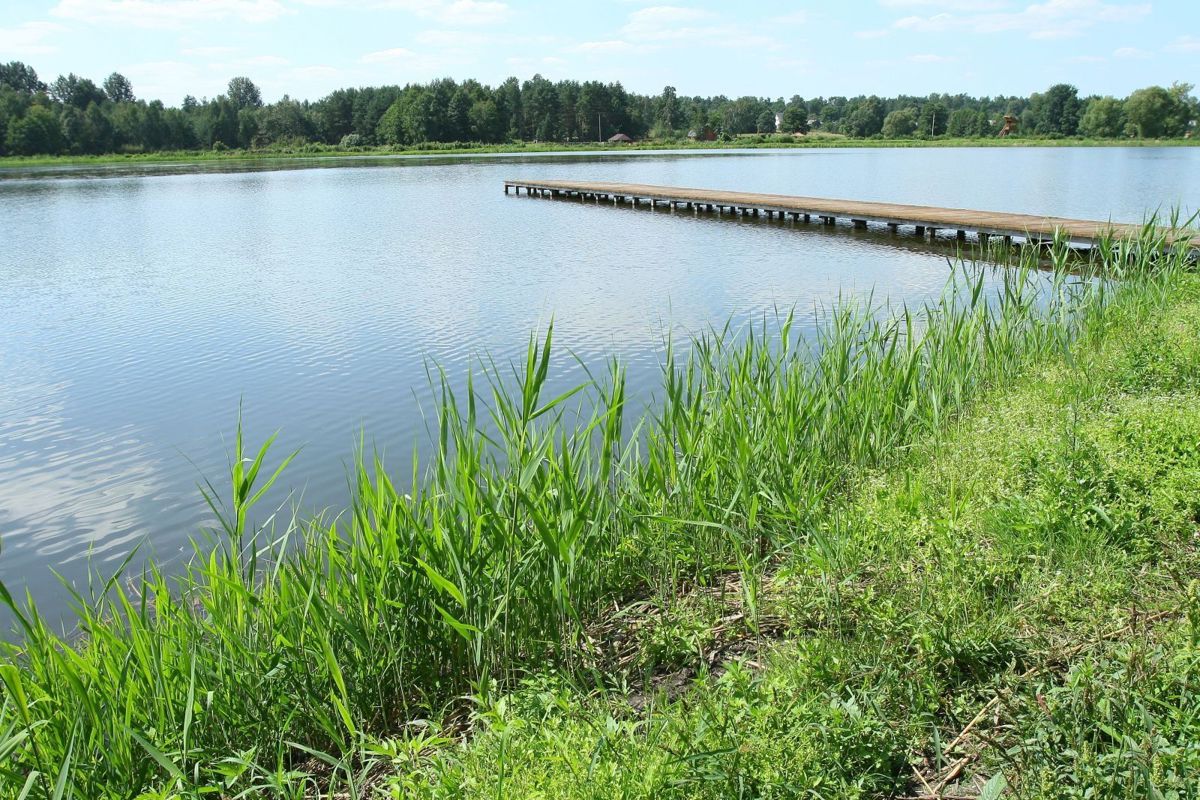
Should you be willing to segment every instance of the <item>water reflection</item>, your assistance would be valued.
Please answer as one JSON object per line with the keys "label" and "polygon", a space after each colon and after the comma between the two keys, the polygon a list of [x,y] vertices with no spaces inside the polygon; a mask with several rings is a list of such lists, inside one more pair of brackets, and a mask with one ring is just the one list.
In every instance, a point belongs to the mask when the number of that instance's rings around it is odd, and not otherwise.
{"label": "water reflection", "polygon": [[279,453],[304,446],[286,481],[305,509],[344,507],[347,467],[361,432],[402,474],[425,437],[428,364],[439,363],[456,382],[485,354],[502,364],[521,358],[529,333],[554,319],[561,356],[554,385],[565,387],[616,354],[627,364],[632,398],[647,401],[657,385],[665,335],[681,337],[731,319],[736,326],[794,306],[801,330],[812,326],[814,309],[856,295],[916,304],[941,293],[957,242],[871,230],[505,197],[501,181],[512,177],[611,180],[928,203],[1133,220],[1158,201],[1199,207],[1200,157],[1190,148],[1182,154],[1129,151],[809,151],[498,158],[317,161],[314,165],[229,163],[14,171],[0,176],[0,519],[0,578],[16,591],[27,585],[53,614],[65,605],[50,568],[81,582],[86,555],[110,565],[143,538],[159,557],[177,557],[207,518],[196,483],[223,475],[239,406],[253,442],[281,429]]}

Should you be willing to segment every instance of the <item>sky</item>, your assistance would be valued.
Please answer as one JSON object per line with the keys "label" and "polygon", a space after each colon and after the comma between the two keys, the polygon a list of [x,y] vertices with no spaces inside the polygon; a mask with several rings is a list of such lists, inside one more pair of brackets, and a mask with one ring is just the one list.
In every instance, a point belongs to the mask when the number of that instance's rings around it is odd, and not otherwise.
{"label": "sky", "polygon": [[34,67],[45,82],[69,71],[99,81],[115,70],[129,78],[138,97],[178,105],[184,96],[216,97],[234,75],[250,76],[270,102],[284,95],[313,101],[340,87],[421,82],[440,77],[473,78],[494,85],[508,77],[620,81],[631,91],[656,94],[669,84],[681,95],[834,96],[949,93],[1025,95],[1061,81],[1076,85],[1082,94],[1124,95],[1142,86],[1183,81],[1200,84],[1200,0],[844,0],[840,2],[755,3],[613,0],[53,0],[0,0],[0,63],[18,59]]}

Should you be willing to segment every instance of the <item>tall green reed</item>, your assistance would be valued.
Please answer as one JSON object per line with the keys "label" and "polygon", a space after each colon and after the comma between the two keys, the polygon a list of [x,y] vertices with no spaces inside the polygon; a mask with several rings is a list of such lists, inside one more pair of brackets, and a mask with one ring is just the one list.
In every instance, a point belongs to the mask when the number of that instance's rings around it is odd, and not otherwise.
{"label": "tall green reed", "polygon": [[335,519],[292,519],[284,528],[251,528],[252,510],[292,456],[268,472],[269,445],[248,455],[239,429],[229,478],[233,493],[226,507],[210,488],[207,497],[221,523],[217,541],[199,540],[183,574],[169,577],[151,563],[136,581],[98,580],[86,596],[72,592],[79,633],[69,638],[55,632],[31,602],[0,596],[18,617],[18,638],[0,646],[0,786],[10,796],[101,798],[156,793],[299,796],[319,772],[354,788],[359,762],[375,737],[402,734],[471,693],[480,696],[531,671],[596,667],[588,626],[616,601],[640,592],[670,593],[733,569],[743,573],[751,607],[758,573],[806,535],[857,473],[896,458],[908,445],[937,433],[989,385],[1103,333],[1111,318],[1154,306],[1188,257],[1185,247],[1168,250],[1152,228],[1134,246],[1106,243],[1081,265],[1060,241],[1049,253],[1051,272],[1040,272],[1044,254],[1030,250],[1001,272],[959,264],[940,299],[918,308],[843,302],[821,315],[814,337],[798,336],[792,314],[741,331],[717,330],[667,352],[660,396],[636,426],[628,426],[625,377],[618,362],[562,394],[549,396],[554,333],[530,340],[525,361],[508,372],[486,362],[457,395],[449,379],[437,372],[436,448],[426,463],[412,462],[411,490],[400,489],[378,459],[358,458],[349,512]]}

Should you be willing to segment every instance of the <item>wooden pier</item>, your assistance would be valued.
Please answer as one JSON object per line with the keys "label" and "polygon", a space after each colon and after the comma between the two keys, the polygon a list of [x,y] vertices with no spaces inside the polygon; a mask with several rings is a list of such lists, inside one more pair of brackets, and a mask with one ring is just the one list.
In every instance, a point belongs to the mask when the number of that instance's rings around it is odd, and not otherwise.
{"label": "wooden pier", "polygon": [[[1033,243],[1044,243],[1060,236],[1075,245],[1092,245],[1105,238],[1122,239],[1138,237],[1142,230],[1142,225],[926,206],[828,199],[820,198],[606,182],[586,182],[551,180],[533,181],[513,180],[504,182],[505,195],[512,191],[533,196],[567,198],[657,207],[661,205],[690,211],[772,218],[834,225],[840,220],[861,229],[873,225],[887,226],[894,234],[902,226],[913,228],[916,235],[936,238],[941,231],[962,240],[971,233],[984,243],[991,237],[1002,237],[1007,242],[1018,239]],[[1192,230],[1173,230],[1163,228],[1166,244],[1196,235]]]}

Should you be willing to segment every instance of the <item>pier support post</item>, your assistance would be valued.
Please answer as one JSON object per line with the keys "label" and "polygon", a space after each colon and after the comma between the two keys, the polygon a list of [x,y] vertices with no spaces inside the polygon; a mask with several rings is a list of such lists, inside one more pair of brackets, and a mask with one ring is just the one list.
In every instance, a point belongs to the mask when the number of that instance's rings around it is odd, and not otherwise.
{"label": "pier support post", "polygon": [[978,238],[981,245],[985,246],[988,244],[990,236],[987,232],[978,232]]}
{"label": "pier support post", "polygon": [[939,230],[935,228],[931,227],[927,229],[930,240],[936,239],[937,235],[937,230]]}
{"label": "pier support post", "polygon": [[915,225],[915,234],[920,237],[923,237],[925,234],[925,226],[919,225]]}
{"label": "pier support post", "polygon": [[806,224],[811,222],[811,217],[809,213],[804,213],[803,216],[803,220]]}
{"label": "pier support post", "polygon": [[956,232],[956,237],[958,241],[964,241],[966,237],[966,232],[962,229],[958,229]]}
{"label": "pier support post", "polygon": [[898,223],[887,223],[890,232],[894,235],[898,233]]}
{"label": "pier support post", "polygon": [[855,228],[864,229],[867,227],[867,221],[864,219],[852,219],[852,223]]}

